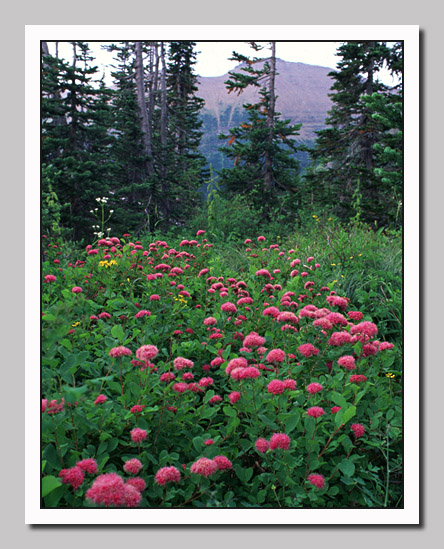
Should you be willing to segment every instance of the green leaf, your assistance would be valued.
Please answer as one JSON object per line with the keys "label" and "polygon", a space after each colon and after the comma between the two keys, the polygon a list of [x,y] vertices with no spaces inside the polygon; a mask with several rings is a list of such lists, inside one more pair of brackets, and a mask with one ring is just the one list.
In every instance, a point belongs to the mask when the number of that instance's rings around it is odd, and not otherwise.
{"label": "green leaf", "polygon": [[300,422],[300,415],[299,411],[295,410],[292,412],[292,416],[288,418],[285,424],[285,431],[287,434],[292,432]]}
{"label": "green leaf", "polygon": [[350,477],[352,477],[355,471],[355,466],[353,462],[349,459],[345,459],[339,464],[339,468],[345,476]]}
{"label": "green leaf", "polygon": [[330,392],[330,398],[336,405],[341,407],[342,408],[346,408],[347,406],[347,402],[344,397],[340,394],[336,392],[332,392],[331,394]]}
{"label": "green leaf", "polygon": [[57,488],[62,485],[62,484],[59,479],[51,475],[48,475],[42,478],[42,496],[43,498],[47,496],[47,495]]}
{"label": "green leaf", "polygon": [[115,338],[120,340],[118,341],[123,341],[125,334],[123,329],[121,325],[114,325],[111,330],[111,335]]}
{"label": "green leaf", "polygon": [[352,418],[356,415],[356,407],[352,405],[344,411],[342,419],[342,421],[344,424],[346,423]]}
{"label": "green leaf", "polygon": [[198,436],[192,439],[194,440],[192,441],[193,445],[197,452],[198,452],[202,451],[203,445],[203,438],[200,436]]}

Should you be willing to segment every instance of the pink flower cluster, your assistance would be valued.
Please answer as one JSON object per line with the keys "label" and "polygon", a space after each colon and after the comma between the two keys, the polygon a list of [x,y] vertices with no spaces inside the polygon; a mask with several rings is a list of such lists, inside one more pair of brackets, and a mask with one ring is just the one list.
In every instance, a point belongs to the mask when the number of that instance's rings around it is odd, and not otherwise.
{"label": "pink flower cluster", "polygon": [[173,466],[169,467],[164,467],[158,470],[155,476],[155,482],[159,485],[163,486],[171,482],[176,482],[176,483],[180,481],[181,477],[179,470],[176,467]]}
{"label": "pink flower cluster", "polygon": [[256,440],[255,445],[256,449],[261,453],[265,453],[268,449],[275,450],[279,448],[284,450],[288,450],[290,446],[290,437],[284,433],[274,433],[271,437],[269,442],[264,438],[260,438]]}
{"label": "pink flower cluster", "polygon": [[187,368],[193,368],[194,364],[191,360],[181,357],[177,357],[176,359],[175,357],[173,364],[175,369],[179,371],[184,369]]}
{"label": "pink flower cluster", "polygon": [[231,469],[232,465],[231,461],[227,457],[220,455],[222,456],[216,456],[213,460],[205,457],[200,458],[192,464],[190,469],[193,474],[195,474],[207,477],[211,476],[219,470]]}
{"label": "pink flower cluster", "polygon": [[123,346],[113,347],[109,352],[109,356],[116,358],[117,357],[129,356],[132,354],[131,350]]}
{"label": "pink flower cluster", "polygon": [[141,500],[141,493],[134,485],[127,483],[121,477],[115,473],[105,473],[96,478],[94,482],[86,493],[86,499],[98,505],[102,504],[108,507],[137,507]]}
{"label": "pink flower cluster", "polygon": [[268,384],[267,389],[268,392],[277,395],[282,394],[286,390],[296,390],[296,381],[292,379],[287,379],[283,381],[275,379]]}

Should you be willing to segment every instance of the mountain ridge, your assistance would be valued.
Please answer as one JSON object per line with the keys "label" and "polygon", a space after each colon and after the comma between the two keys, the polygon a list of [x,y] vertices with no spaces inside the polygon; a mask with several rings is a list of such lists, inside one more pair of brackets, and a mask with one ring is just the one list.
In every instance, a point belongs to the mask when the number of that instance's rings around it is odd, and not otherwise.
{"label": "mountain ridge", "polygon": [[[328,74],[333,70],[327,67],[287,61],[277,58],[276,63],[277,72],[276,81],[276,111],[281,113],[281,119],[290,120],[292,124],[303,123],[298,135],[295,139],[298,143],[312,144],[316,137],[315,132],[325,128],[325,120],[332,104],[329,94],[334,81]],[[201,112],[203,136],[200,149],[214,169],[219,169],[225,165],[223,155],[216,149],[224,144],[217,135],[226,133],[232,128],[247,121],[247,114],[242,107],[244,103],[255,103],[259,98],[258,92],[260,88],[249,86],[240,94],[228,93],[224,82],[229,79],[229,73],[220,76],[204,77],[198,76],[196,96],[204,99],[205,104]],[[241,64],[229,72],[239,71]]]}

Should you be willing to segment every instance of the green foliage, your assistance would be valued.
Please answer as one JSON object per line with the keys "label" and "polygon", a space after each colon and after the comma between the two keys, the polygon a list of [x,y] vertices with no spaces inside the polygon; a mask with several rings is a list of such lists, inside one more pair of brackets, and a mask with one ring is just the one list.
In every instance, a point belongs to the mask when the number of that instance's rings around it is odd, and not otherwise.
{"label": "green foliage", "polygon": [[[103,248],[91,256],[84,249],[75,251],[69,243],[45,239],[43,275],[54,274],[57,279],[43,284],[42,395],[47,400],[42,419],[42,482],[44,507],[94,507],[85,496],[98,474],[115,472],[125,480],[132,476],[122,469],[126,460],[139,459],[147,489],[141,492],[139,507],[148,508],[225,507],[340,508],[402,507],[402,367],[398,337],[382,319],[384,304],[365,300],[357,289],[347,307],[349,311],[359,308],[366,321],[378,321],[377,340],[393,342],[396,347],[365,355],[361,341],[332,346],[310,317],[300,313],[305,304],[347,314],[340,307],[330,304],[321,288],[327,284],[344,298],[348,277],[367,274],[380,284],[381,273],[376,268],[393,270],[393,283],[397,272],[397,233],[386,234],[358,224],[347,228],[313,214],[310,230],[275,240],[256,239],[253,233],[247,246],[213,244],[209,232],[190,240],[144,239],[139,248],[121,237],[110,260],[104,258]],[[281,329],[283,324],[262,313],[264,301],[271,302],[269,279],[256,274],[262,268],[273,274],[275,302],[281,309],[298,313],[297,331]],[[257,347],[245,353],[239,331],[245,336],[253,331],[264,337],[266,350],[283,349],[285,357],[277,371]],[[86,473],[77,490],[59,476],[60,471],[92,457],[97,464],[97,473]],[[238,380],[225,372],[229,360],[245,356],[251,364],[264,364],[257,377]],[[175,382],[190,382],[173,362],[178,356],[193,361],[193,384],[211,376],[212,383],[197,390],[178,391]],[[210,460],[221,455],[228,457],[232,466],[205,477],[191,472],[191,465],[204,456]],[[275,432],[289,436],[288,448],[270,449],[263,453],[255,448],[257,438],[269,440]],[[173,465],[180,473],[180,482],[161,486],[154,480],[159,468]],[[138,348],[149,343],[158,349],[148,362],[131,363]],[[254,304],[237,303],[237,314],[223,312],[221,304],[239,300],[241,289],[247,291]],[[298,385],[277,395],[268,390],[270,381],[293,379]],[[236,248],[244,266],[242,271],[230,271],[225,262],[230,249]],[[351,373],[338,365],[338,358],[355,354],[357,370]],[[129,432],[136,427],[147,431],[147,440],[134,443]],[[132,356],[111,357],[110,350],[122,345],[131,350]],[[311,356],[302,355],[298,347],[309,342],[319,350]],[[294,275],[291,261],[299,259],[308,276]],[[323,475],[325,483],[320,489],[309,482],[310,473]],[[280,300],[289,290],[300,307],[296,309]],[[326,413],[315,419],[306,413],[313,406],[321,406]],[[322,384],[322,390],[312,395],[305,388],[313,381]],[[356,438],[352,425],[363,424],[366,433]],[[365,374],[366,380],[351,383],[350,374]],[[166,251],[169,266],[162,277],[152,276],[164,269]],[[228,396],[238,390],[241,398],[233,404]],[[202,322],[211,315],[217,324],[209,327]],[[104,403],[94,404],[99,393],[108,397]],[[160,376],[169,372],[176,378],[168,382]],[[149,308],[150,315],[136,317],[137,312]],[[226,361],[220,365],[211,364],[217,356]],[[82,293],[72,293],[73,286],[82,286]],[[221,276],[227,286],[223,287],[216,283]],[[332,414],[333,405],[342,409]],[[61,271],[53,263],[58,258]]]}
{"label": "green foliage", "polygon": [[219,135],[220,139],[228,140],[226,145],[218,149],[234,164],[220,171],[221,186],[229,198],[240,195],[247,196],[256,212],[261,212],[261,220],[271,221],[275,209],[285,201],[291,200],[295,206],[298,199],[298,176],[299,166],[293,155],[298,150],[292,137],[297,136],[301,125],[290,125],[290,121],[280,119],[280,114],[275,109],[275,97],[274,80],[276,76],[274,49],[271,58],[262,62],[257,58],[252,59],[234,52],[232,59],[243,63],[239,72],[229,72],[230,78],[226,83],[228,93],[235,92],[239,94],[248,86],[258,87],[260,100],[255,104],[245,103],[243,107],[247,116],[247,120],[229,131],[229,135]]}
{"label": "green foliage", "polygon": [[50,55],[43,55],[42,90],[42,166],[44,177],[50,174],[52,188],[62,203],[69,205],[59,211],[61,225],[73,231],[73,237],[78,239],[90,236],[91,215],[90,211],[94,206],[94,201],[97,196],[103,196],[107,192],[113,163],[109,157],[109,147],[112,140],[109,131],[110,126],[109,93],[102,81],[92,80],[97,71],[97,67],[91,65],[92,59],[87,44],[83,42],[73,42],[74,59],[72,65]]}
{"label": "green foliage", "polygon": [[315,146],[312,150],[313,165],[306,175],[305,180],[308,192],[304,199],[316,207],[332,206],[337,216],[344,220],[356,219],[356,201],[359,196],[360,218],[366,222],[375,222],[387,226],[400,226],[399,206],[402,193],[402,164],[400,154],[402,137],[399,133],[402,127],[401,84],[394,90],[390,90],[377,79],[378,69],[388,66],[394,75],[402,76],[402,46],[397,43],[390,48],[385,42],[363,42],[345,42],[338,50],[341,60],[330,75],[335,81],[330,95],[333,105],[326,122],[328,127],[318,132]]}

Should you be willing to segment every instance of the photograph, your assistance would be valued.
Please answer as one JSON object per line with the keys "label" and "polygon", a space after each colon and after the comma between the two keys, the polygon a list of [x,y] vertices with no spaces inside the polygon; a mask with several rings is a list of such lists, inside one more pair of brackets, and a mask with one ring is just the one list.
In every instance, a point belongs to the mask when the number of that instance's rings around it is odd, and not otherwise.
{"label": "photograph", "polygon": [[[149,524],[394,524],[418,522],[418,329],[405,314],[416,306],[414,267],[418,263],[417,232],[418,158],[418,26],[323,27],[292,27],[293,32],[276,33],[276,27],[239,28],[231,41],[217,38],[227,33],[197,32],[195,40],[170,40],[194,35],[172,27],[144,33],[129,27],[98,33],[81,26],[68,28],[28,27],[29,100],[32,152],[27,180],[27,202],[39,231],[34,230],[33,313],[32,371],[27,378],[28,477],[27,523],[117,523]],[[275,40],[247,40],[239,38],[282,38]],[[133,37],[151,41],[120,40]]]}

